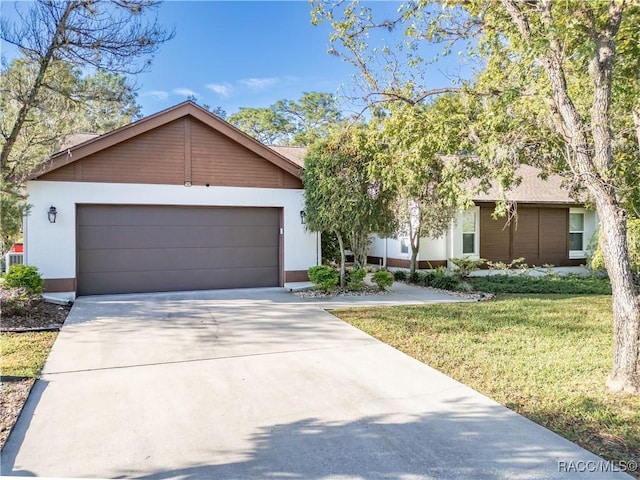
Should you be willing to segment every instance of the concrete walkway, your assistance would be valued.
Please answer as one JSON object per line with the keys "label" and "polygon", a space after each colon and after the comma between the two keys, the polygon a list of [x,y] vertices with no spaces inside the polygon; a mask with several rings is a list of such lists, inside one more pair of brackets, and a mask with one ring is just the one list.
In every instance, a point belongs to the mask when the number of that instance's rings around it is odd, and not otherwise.
{"label": "concrete walkway", "polygon": [[2,453],[2,475],[109,478],[188,479],[490,479],[629,478],[599,458],[431,368],[378,341],[327,313],[319,306],[278,289],[91,297],[78,298],[47,362],[42,379],[36,383],[23,412]]}

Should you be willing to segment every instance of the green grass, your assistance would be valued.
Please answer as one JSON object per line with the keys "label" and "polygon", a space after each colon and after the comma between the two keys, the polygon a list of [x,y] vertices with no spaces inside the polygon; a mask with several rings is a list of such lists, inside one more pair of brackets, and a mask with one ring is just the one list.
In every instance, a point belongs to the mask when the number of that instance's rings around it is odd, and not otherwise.
{"label": "green grass", "polygon": [[610,295],[612,290],[608,278],[588,277],[576,275],[548,275],[536,277],[517,275],[494,275],[483,277],[472,277],[465,280],[472,285],[474,290],[495,293],[509,293],[518,294],[522,293],[545,294],[590,295]]}
{"label": "green grass", "polygon": [[612,320],[610,296],[500,296],[496,301],[475,303],[339,310],[331,312],[364,331],[481,392],[508,407],[611,461],[640,461],[640,397],[610,394],[605,387],[605,380],[611,365]]}
{"label": "green grass", "polygon": [[2,376],[32,377],[34,378],[38,376],[42,368],[52,346],[57,336],[57,332],[30,332],[26,333],[3,333],[0,337],[0,372]]}

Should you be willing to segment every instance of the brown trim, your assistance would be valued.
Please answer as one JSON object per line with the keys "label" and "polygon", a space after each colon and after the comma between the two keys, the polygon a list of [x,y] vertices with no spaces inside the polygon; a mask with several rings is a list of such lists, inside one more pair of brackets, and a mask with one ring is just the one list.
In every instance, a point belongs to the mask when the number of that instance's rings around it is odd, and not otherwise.
{"label": "brown trim", "polygon": [[383,265],[383,257],[377,256],[367,256],[367,263],[373,265],[379,266]]}
{"label": "brown trim", "polygon": [[304,282],[309,281],[307,270],[298,270],[294,271],[284,271],[285,278],[285,282]]}
{"label": "brown trim", "polygon": [[[517,202],[517,205],[528,208],[570,208],[584,208],[584,203],[576,202],[548,202],[550,203],[542,202]],[[481,207],[490,207],[495,208],[496,202],[488,201],[474,201],[474,205]]]}
{"label": "brown trim", "polygon": [[410,260],[406,259],[402,259],[390,258],[388,256],[387,261],[387,266],[389,267],[402,268],[409,268],[410,266]]}
{"label": "brown trim", "polygon": [[301,167],[297,164],[251,137],[237,128],[190,101],[187,101],[90,140],[53,155],[49,160],[28,176],[27,180],[33,180],[44,174],[55,170],[129,139],[189,115],[193,117],[219,132],[299,179],[301,178]]}
{"label": "brown trim", "polygon": [[447,267],[447,260],[424,260],[416,262],[418,263],[417,268],[420,269],[432,269],[440,267]]}
{"label": "brown trim", "polygon": [[43,289],[45,293],[62,292],[76,292],[76,278],[59,278],[57,279],[44,279],[44,287]]}
{"label": "brown trim", "polygon": [[184,118],[184,179],[185,183],[192,181],[192,163],[191,140],[191,119],[186,115]]}

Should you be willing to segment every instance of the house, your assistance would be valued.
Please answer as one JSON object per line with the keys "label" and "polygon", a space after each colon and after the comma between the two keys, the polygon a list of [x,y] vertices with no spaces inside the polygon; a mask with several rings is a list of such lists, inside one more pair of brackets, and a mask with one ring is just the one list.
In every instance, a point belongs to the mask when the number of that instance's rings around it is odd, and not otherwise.
{"label": "house", "polygon": [[286,282],[307,280],[306,271],[320,261],[319,235],[307,232],[302,222],[304,202],[299,163],[264,145],[192,102],[185,102],[99,137],[83,136],[80,142],[52,156],[26,183],[31,209],[24,223],[25,263],[38,267],[45,281],[44,288],[47,294],[68,300],[80,295],[252,287],[282,286]]}
{"label": "house", "polygon": [[[516,214],[510,223],[504,218],[492,219],[496,202],[503,198],[502,192],[493,185],[488,192],[475,195],[472,199],[475,206],[463,212],[459,212],[449,228],[442,237],[437,239],[421,238],[416,268],[424,269],[449,265],[449,259],[462,257],[483,258],[490,261],[507,263],[514,259],[523,257],[528,265],[577,266],[585,263],[589,242],[598,227],[597,213],[571,197],[558,175],[551,175],[546,179],[542,179],[537,168],[522,164],[515,175],[522,178],[521,183],[506,193],[506,198],[514,202]],[[408,268],[411,254],[408,238],[386,239],[373,236],[368,259],[371,264]]]}

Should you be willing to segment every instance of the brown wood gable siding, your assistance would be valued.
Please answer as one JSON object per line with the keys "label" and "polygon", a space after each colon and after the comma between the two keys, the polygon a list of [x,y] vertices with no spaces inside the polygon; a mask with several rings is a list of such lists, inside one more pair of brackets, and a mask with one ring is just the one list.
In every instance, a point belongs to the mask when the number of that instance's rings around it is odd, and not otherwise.
{"label": "brown wood gable siding", "polygon": [[558,266],[582,264],[581,260],[572,260],[568,258],[568,234],[569,208],[565,206],[533,207],[518,206],[518,219],[505,227],[506,220],[502,218],[495,220],[491,217],[494,205],[480,205],[480,256],[488,260],[508,262],[515,258],[524,257],[527,264],[532,265],[554,264]]}
{"label": "brown wood gable siding", "polygon": [[39,180],[182,185],[187,181],[195,185],[302,189],[301,180],[279,168],[246,148],[190,116],[185,116],[70,164],[40,176]]}

